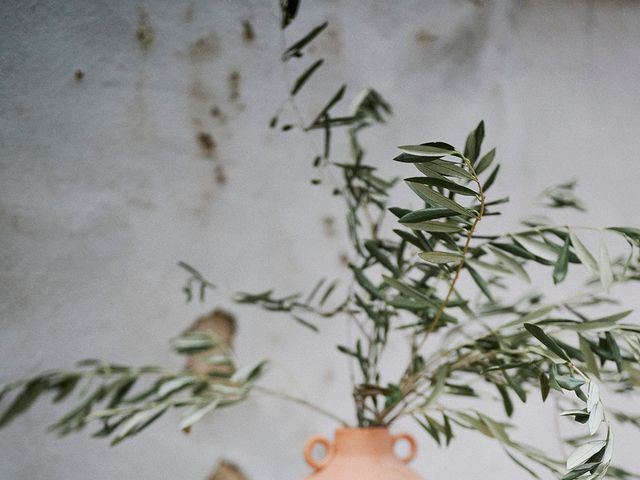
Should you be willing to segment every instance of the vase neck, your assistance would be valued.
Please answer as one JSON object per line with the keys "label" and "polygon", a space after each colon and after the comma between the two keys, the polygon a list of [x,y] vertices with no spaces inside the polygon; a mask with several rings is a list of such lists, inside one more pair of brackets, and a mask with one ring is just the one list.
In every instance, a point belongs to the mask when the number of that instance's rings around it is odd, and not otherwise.
{"label": "vase neck", "polygon": [[394,443],[393,438],[386,427],[376,427],[374,428],[345,428],[336,430],[336,452],[339,454],[362,455],[389,455],[393,454]]}

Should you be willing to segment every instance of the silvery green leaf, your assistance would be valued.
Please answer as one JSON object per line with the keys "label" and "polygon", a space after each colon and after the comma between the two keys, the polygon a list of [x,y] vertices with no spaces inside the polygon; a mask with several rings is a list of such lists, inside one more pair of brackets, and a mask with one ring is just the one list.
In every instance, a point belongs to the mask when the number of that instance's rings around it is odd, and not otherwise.
{"label": "silvery green leaf", "polygon": [[593,256],[573,231],[569,228],[570,239],[575,251],[576,255],[582,264],[588,268],[594,275],[599,275],[599,269],[598,264]]}
{"label": "silvery green leaf", "polygon": [[545,242],[523,235],[514,235],[514,239],[519,243],[527,250],[537,256],[544,259],[555,263],[560,252],[560,248],[555,248]]}
{"label": "silvery green leaf", "polygon": [[195,331],[191,332],[187,332],[172,340],[172,345],[176,352],[183,354],[191,354],[212,349],[216,347],[218,343],[217,339],[212,335],[208,333],[200,331]]}
{"label": "silvery green leaf", "polygon": [[548,306],[541,307],[530,312],[517,319],[502,326],[501,328],[506,328],[515,326],[520,325],[524,323],[532,323],[536,322],[545,318],[556,308],[555,305],[546,305]]}
{"label": "silvery green leaf", "polygon": [[414,230],[418,230],[430,232],[453,233],[461,232],[463,229],[459,226],[453,223],[442,222],[434,221],[425,221],[421,222],[409,223],[400,222],[405,226]]}
{"label": "silvery green leaf", "polygon": [[405,145],[397,147],[402,151],[409,154],[418,156],[433,157],[440,157],[448,155],[455,153],[455,150],[431,145]]}
{"label": "silvery green leaf", "polygon": [[614,280],[610,260],[606,243],[603,238],[600,241],[600,245],[598,263],[600,274],[600,279],[603,286],[606,292],[608,293],[612,284]]}
{"label": "silvery green leaf", "polygon": [[216,409],[220,402],[220,401],[217,397],[210,402],[203,406],[194,407],[191,411],[187,412],[179,424],[179,428],[182,430],[189,430],[192,425],[204,417],[208,413]]}
{"label": "silvery green leaf", "polygon": [[188,385],[194,383],[194,377],[180,377],[168,381],[161,384],[158,390],[158,397],[164,397],[179,390]]}
{"label": "silvery green leaf", "polygon": [[234,382],[241,383],[250,382],[258,378],[264,371],[266,367],[268,362],[264,360],[243,367],[235,372],[231,378],[231,381]]}
{"label": "silvery green leaf", "polygon": [[463,257],[461,254],[451,252],[435,251],[433,252],[423,252],[419,253],[420,258],[424,260],[429,262],[438,264],[443,263],[448,263],[455,262],[457,263],[461,261]]}
{"label": "silvery green leaf", "polygon": [[408,180],[408,184],[412,190],[422,198],[439,206],[443,207],[467,217],[471,215],[470,211],[461,205],[434,190],[430,186]]}
{"label": "silvery green leaf", "polygon": [[598,400],[592,408],[589,415],[588,426],[590,435],[594,435],[597,431],[600,425],[604,419],[604,411],[602,403]]}
{"label": "silvery green leaf", "polygon": [[146,410],[140,411],[136,413],[120,427],[112,441],[112,445],[118,444],[127,437],[135,434],[141,431],[158,418],[170,407],[164,404]]}
{"label": "silvery green leaf", "polygon": [[567,469],[571,470],[580,465],[584,463],[591,457],[605,446],[607,442],[602,440],[595,441],[589,442],[580,446],[571,454],[567,460],[566,465]]}
{"label": "silvery green leaf", "polygon": [[587,399],[588,397],[586,408],[587,412],[591,412],[594,406],[600,401],[599,392],[599,388],[596,382],[590,380],[589,384],[588,389]]}
{"label": "silvery green leaf", "polygon": [[514,258],[498,249],[492,246],[489,246],[490,249],[496,257],[498,261],[508,268],[515,274],[524,281],[531,284],[531,280],[528,274],[522,265]]}

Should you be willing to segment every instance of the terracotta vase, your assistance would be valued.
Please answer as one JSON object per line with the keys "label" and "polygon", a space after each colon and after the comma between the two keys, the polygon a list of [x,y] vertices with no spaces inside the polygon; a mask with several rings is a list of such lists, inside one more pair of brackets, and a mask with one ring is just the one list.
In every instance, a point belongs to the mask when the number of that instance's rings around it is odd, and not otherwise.
{"label": "terracotta vase", "polygon": [[[336,430],[334,443],[321,436],[311,437],[306,443],[304,449],[304,459],[316,471],[305,480],[423,480],[407,466],[415,457],[417,448],[414,438],[408,434],[390,435],[388,428],[344,428]],[[409,453],[403,458],[398,457],[394,452],[395,444],[401,441],[407,442],[410,448]],[[318,459],[314,457],[313,450],[316,445],[322,445],[325,451],[324,458]]]}

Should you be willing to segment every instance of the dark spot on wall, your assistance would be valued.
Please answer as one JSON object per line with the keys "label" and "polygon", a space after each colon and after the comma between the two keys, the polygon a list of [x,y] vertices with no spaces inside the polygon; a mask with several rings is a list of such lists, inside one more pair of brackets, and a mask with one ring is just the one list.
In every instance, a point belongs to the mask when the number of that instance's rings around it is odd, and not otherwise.
{"label": "dark spot on wall", "polygon": [[255,32],[252,25],[249,20],[246,20],[242,22],[242,30],[243,28],[242,37],[244,42],[247,43],[252,43],[255,39]]}
{"label": "dark spot on wall", "polygon": [[225,185],[227,182],[227,178],[226,173],[224,167],[220,164],[219,163],[214,166],[214,176],[215,182],[219,185]]}
{"label": "dark spot on wall", "polygon": [[422,45],[428,45],[434,42],[438,39],[437,35],[425,29],[421,29],[415,34],[414,38],[416,42]]}
{"label": "dark spot on wall", "polygon": [[232,101],[237,101],[240,96],[240,85],[241,77],[240,73],[236,70],[235,70],[230,73],[228,77],[229,95],[229,99]]}
{"label": "dark spot on wall", "polygon": [[188,51],[188,57],[191,63],[197,64],[210,62],[217,56],[220,50],[220,42],[218,36],[215,32],[212,32],[207,35],[199,38],[190,45]]}
{"label": "dark spot on wall", "polygon": [[85,75],[84,71],[81,69],[77,69],[74,73],[74,77],[77,82],[81,81],[84,79]]}
{"label": "dark spot on wall", "polygon": [[235,464],[226,460],[222,460],[218,465],[215,472],[210,476],[208,480],[247,480],[247,478],[238,465]]}
{"label": "dark spot on wall", "polygon": [[217,119],[221,124],[226,124],[227,118],[220,108],[216,106],[212,106],[209,113],[212,117]]}
{"label": "dark spot on wall", "polygon": [[216,143],[211,134],[207,132],[199,132],[196,137],[198,143],[201,149],[208,157],[212,156],[216,146]]}
{"label": "dark spot on wall", "polygon": [[194,19],[194,6],[195,5],[191,4],[186,8],[184,15],[184,21],[187,23],[191,23]]}
{"label": "dark spot on wall", "polygon": [[143,9],[139,9],[138,22],[135,34],[137,42],[142,51],[147,52],[155,40],[155,34],[153,26],[151,24],[149,14]]}
{"label": "dark spot on wall", "polygon": [[330,238],[335,237],[336,233],[335,218],[331,216],[325,216],[322,220],[324,233],[326,237]]}
{"label": "dark spot on wall", "polygon": [[349,264],[349,258],[347,253],[345,252],[341,252],[339,256],[339,260],[341,265],[346,266],[350,265]]}
{"label": "dark spot on wall", "polygon": [[210,93],[206,85],[198,78],[193,78],[189,85],[188,92],[189,95],[199,101],[205,102],[209,101],[210,97]]}

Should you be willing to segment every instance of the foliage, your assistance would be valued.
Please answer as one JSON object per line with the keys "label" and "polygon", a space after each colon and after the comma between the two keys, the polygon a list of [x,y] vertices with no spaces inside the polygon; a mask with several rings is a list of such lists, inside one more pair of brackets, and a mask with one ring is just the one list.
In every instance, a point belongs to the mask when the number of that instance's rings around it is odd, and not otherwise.
{"label": "foliage", "polygon": [[[606,388],[609,395],[636,395],[640,379],[640,326],[629,311],[619,307],[609,292],[619,285],[640,280],[640,228],[628,227],[590,228],[557,224],[544,217],[527,218],[518,230],[484,236],[477,233],[508,199],[488,195],[500,173],[496,149],[484,150],[485,124],[480,122],[460,148],[440,141],[401,146],[395,159],[398,171],[415,170],[404,182],[415,194],[421,206],[414,210],[390,205],[391,191],[399,180],[381,176],[374,165],[366,163],[360,135],[363,130],[384,123],[392,109],[377,91],[368,88],[358,95],[345,116],[332,113],[347,91],[343,84],[309,122],[298,121],[297,127],[306,132],[320,131],[324,138],[323,151],[313,159],[314,169],[329,169],[341,182],[330,191],[344,199],[351,251],[348,288],[323,278],[306,294],[278,295],[271,289],[259,293],[241,292],[233,297],[238,303],[255,305],[269,312],[284,312],[303,326],[318,331],[324,318],[339,318],[356,326],[358,334],[351,344],[337,345],[337,351],[352,360],[359,374],[352,390],[358,427],[389,425],[402,417],[411,417],[439,444],[449,445],[460,429],[474,430],[500,443],[510,458],[537,479],[537,467],[546,468],[562,479],[640,478],[611,465],[614,421],[640,426],[637,414],[608,409],[600,393]],[[209,411],[245,400],[262,374],[265,362],[219,378],[164,371],[157,367],[131,368],[90,361],[73,371],[54,371],[5,386],[0,396],[18,392],[0,419],[1,427],[26,410],[42,393],[53,392],[58,402],[75,391],[85,390],[81,403],[52,427],[61,434],[80,429],[93,419],[103,424],[97,436],[112,436],[114,444],[143,429],[172,407],[187,409],[180,427],[186,430]],[[499,401],[507,418],[512,416],[518,401],[525,402],[535,394],[546,401],[553,396],[563,407],[561,414],[584,426],[584,436],[563,440],[574,450],[565,462],[516,439],[509,422],[493,418],[479,409],[488,402]],[[515,296],[542,268],[555,285],[566,281],[570,273],[588,273],[583,292],[558,302],[538,292]],[[391,335],[407,338],[406,364],[400,378],[383,378],[381,367]],[[585,204],[575,195],[575,181],[546,189],[542,204],[553,209],[568,208],[585,211]],[[200,333],[183,335],[173,342],[179,354],[206,351],[217,346],[214,338]],[[181,262],[188,275],[184,290],[189,302],[195,290],[203,301],[206,290],[216,288],[198,270]],[[304,48],[326,29],[324,22],[287,48],[281,57],[285,63],[304,56]],[[308,65],[292,84],[286,104],[295,112],[295,97],[324,63],[322,58]],[[351,149],[348,162],[331,159],[331,135],[337,129],[345,129]],[[295,18],[299,2],[281,1],[283,30]],[[450,397],[466,397],[478,406],[464,408],[451,406]],[[612,258],[608,251],[617,251],[621,239],[627,247],[625,256]],[[232,362],[231,353],[211,356],[210,362]],[[596,235],[600,241],[597,251],[587,246],[586,237]],[[322,409],[281,393],[277,395],[326,413]],[[269,125],[275,129],[284,110],[282,106]],[[132,392],[147,377],[147,387]],[[287,132],[296,126],[288,122],[282,129]]]}

